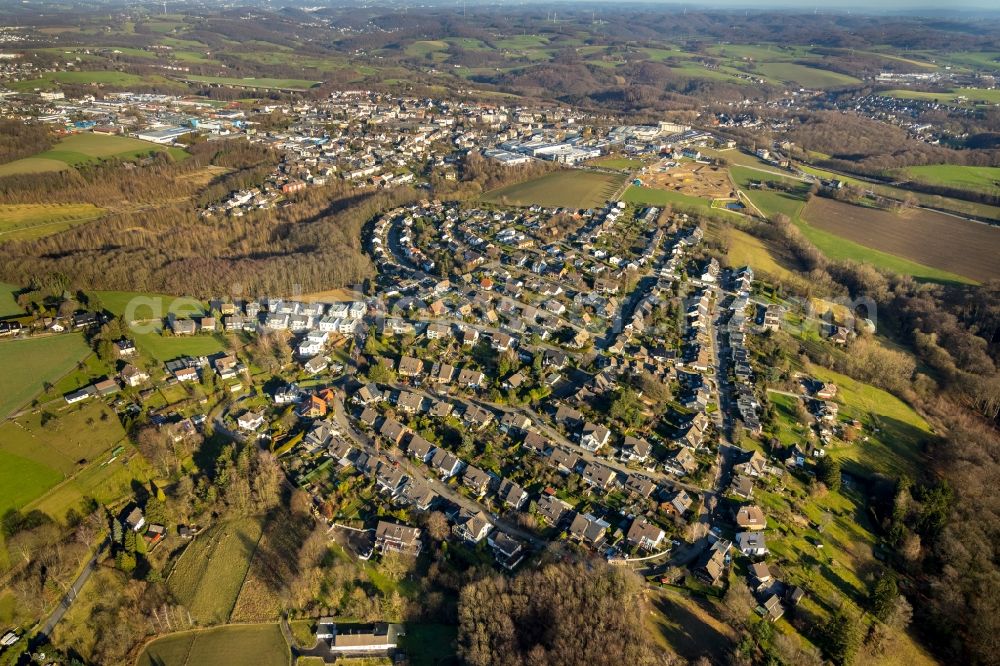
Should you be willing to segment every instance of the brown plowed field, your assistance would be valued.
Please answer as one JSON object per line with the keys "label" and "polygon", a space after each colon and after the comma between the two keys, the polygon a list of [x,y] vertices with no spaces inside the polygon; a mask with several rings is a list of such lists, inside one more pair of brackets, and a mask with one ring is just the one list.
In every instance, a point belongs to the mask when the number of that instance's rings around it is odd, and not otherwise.
{"label": "brown plowed field", "polygon": [[810,225],[871,248],[899,256],[929,266],[982,281],[1000,277],[1000,227],[973,222],[923,209],[913,209],[898,213],[865,208],[821,197],[814,197],[803,210],[802,217]]}

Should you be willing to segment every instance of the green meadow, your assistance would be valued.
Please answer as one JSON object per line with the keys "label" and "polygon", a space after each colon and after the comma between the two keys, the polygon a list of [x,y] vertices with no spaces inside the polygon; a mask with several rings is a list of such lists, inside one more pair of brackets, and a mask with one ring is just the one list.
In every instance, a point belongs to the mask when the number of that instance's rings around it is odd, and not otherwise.
{"label": "green meadow", "polygon": [[43,390],[45,383],[54,383],[74,368],[91,351],[81,334],[57,334],[52,336],[0,341],[0,366],[5,370],[0,375],[0,418],[4,418],[27,403]]}

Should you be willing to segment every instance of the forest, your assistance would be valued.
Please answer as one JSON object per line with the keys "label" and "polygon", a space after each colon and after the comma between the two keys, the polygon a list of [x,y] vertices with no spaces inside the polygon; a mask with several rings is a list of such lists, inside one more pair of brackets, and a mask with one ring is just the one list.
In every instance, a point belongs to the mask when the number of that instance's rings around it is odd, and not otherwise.
{"label": "forest", "polygon": [[490,576],[463,587],[459,601],[460,653],[471,666],[596,666],[618,664],[644,666],[661,663],[663,658],[651,645],[644,629],[641,580],[628,569],[589,564],[551,564],[534,571],[524,571],[512,578],[499,575]]}

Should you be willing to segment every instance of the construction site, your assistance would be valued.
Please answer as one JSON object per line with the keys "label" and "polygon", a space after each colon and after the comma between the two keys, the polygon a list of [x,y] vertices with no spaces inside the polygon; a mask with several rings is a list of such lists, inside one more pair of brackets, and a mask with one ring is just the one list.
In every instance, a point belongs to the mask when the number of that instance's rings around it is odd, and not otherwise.
{"label": "construction site", "polygon": [[735,199],[736,195],[726,168],[692,161],[666,159],[644,168],[637,177],[645,187],[674,191],[682,194],[711,200],[720,199]]}

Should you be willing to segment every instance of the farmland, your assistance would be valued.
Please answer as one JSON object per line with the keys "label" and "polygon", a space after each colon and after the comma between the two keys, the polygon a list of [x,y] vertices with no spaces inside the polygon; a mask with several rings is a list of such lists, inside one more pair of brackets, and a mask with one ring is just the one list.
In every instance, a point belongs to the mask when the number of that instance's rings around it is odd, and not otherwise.
{"label": "farmland", "polygon": [[936,92],[928,92],[903,89],[891,90],[882,94],[903,99],[912,99],[934,101],[945,103],[950,102],[958,102],[965,107],[981,103],[992,104],[1000,103],[1000,90],[979,88],[954,88],[946,91]]}
{"label": "farmland", "polygon": [[[986,225],[970,222],[923,209],[915,209],[897,213],[860,207],[816,196],[805,208],[801,216],[807,224],[802,230],[824,253],[834,259],[852,259],[858,261],[870,261],[878,265],[888,263],[886,258],[857,251],[852,243],[932,268],[927,270],[901,265],[884,267],[930,279],[953,279],[957,275],[970,280],[985,281],[1000,275],[996,257],[1000,247],[1000,229]],[[850,244],[838,241],[838,237],[847,240]],[[812,228],[826,233],[815,233]]]}
{"label": "farmland", "polygon": [[73,368],[90,351],[81,335],[68,334],[22,340],[0,341],[0,365],[6,369],[0,375],[0,417],[5,417],[29,401],[43,389],[45,383],[54,382]]}
{"label": "farmland", "polygon": [[836,72],[815,67],[794,63],[765,63],[758,66],[757,71],[766,77],[776,81],[798,85],[808,88],[829,88],[854,84],[860,82],[856,78]]}
{"label": "farmland", "polygon": [[204,623],[219,623],[227,621],[239,595],[247,571],[262,533],[261,519],[251,517],[225,522],[215,526],[198,536],[187,548],[176,563],[167,580],[169,588],[181,603],[185,605],[195,620]]}
{"label": "farmland", "polygon": [[612,196],[624,182],[625,177],[579,170],[559,170],[519,183],[494,190],[483,195],[482,200],[489,203],[520,206],[540,205],[550,207],[587,208],[600,206]]}
{"label": "farmland", "polygon": [[160,145],[127,137],[88,133],[72,134],[62,139],[51,149],[30,157],[0,165],[0,176],[53,171],[94,163],[104,159],[133,159],[155,152],[169,151],[176,159],[185,155],[182,151],[172,150]]}
{"label": "farmland", "polygon": [[[130,85],[143,85],[148,83],[148,79],[138,75],[114,71],[61,71],[48,73],[42,78],[10,83],[10,87],[15,90],[23,92],[29,92],[39,89],[49,89],[56,88],[60,84],[129,86]],[[162,81],[162,77],[154,77]]]}
{"label": "farmland", "polygon": [[56,233],[99,217],[104,210],[91,204],[82,203],[80,204],[34,204],[0,205],[0,242],[36,238]]}
{"label": "farmland", "polygon": [[798,165],[803,172],[823,178],[837,178],[846,183],[861,186],[872,191],[878,195],[903,200],[907,195],[914,196],[922,206],[990,220],[1000,221],[1000,207],[975,202],[912,191],[890,186],[865,182],[843,175],[805,165]]}
{"label": "farmland", "polygon": [[[997,272],[989,254],[1000,242],[1000,232],[995,228],[966,221],[924,209],[915,209],[898,213],[853,205],[816,196],[806,206],[805,195],[809,184],[739,166],[730,168],[733,178],[746,196],[761,213],[769,218],[780,213],[788,216],[802,231],[806,238],[830,259],[870,263],[881,268],[927,280],[960,283],[986,279]],[[777,184],[786,189],[761,189],[752,185],[760,182]],[[939,243],[929,244],[927,238],[941,239],[950,249],[943,254]]]}
{"label": "farmland", "polygon": [[150,643],[138,659],[137,666],[182,666],[189,664],[203,666],[221,666],[231,664],[253,664],[261,666],[285,666],[291,662],[291,653],[278,624],[232,625],[203,630],[182,632],[162,637]]}
{"label": "farmland", "polygon": [[249,88],[294,90],[305,90],[320,84],[318,81],[299,79],[255,78],[250,77],[244,78],[238,78],[207,76],[190,76],[185,79],[195,82],[215,84]]}

